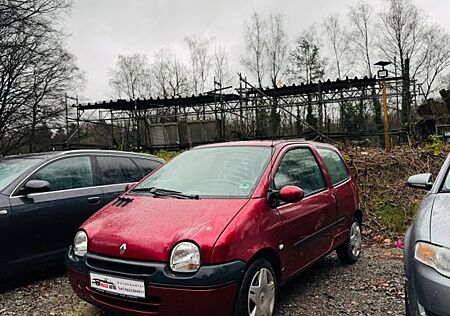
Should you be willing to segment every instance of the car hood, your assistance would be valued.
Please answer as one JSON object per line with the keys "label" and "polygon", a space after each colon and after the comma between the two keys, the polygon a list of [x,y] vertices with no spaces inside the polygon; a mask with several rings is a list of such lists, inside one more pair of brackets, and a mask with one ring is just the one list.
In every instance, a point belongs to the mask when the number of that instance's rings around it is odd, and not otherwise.
{"label": "car hood", "polygon": [[[160,198],[149,196],[131,196],[134,200],[128,203],[115,200],[93,216],[81,227],[87,232],[89,240],[88,252],[116,257],[164,262],[168,262],[173,246],[180,241],[191,240],[197,243],[201,248],[202,263],[208,263],[211,257],[212,249],[219,236],[234,217],[244,206],[249,199],[203,199],[195,200],[171,198]],[[124,242],[128,246],[125,254],[120,254],[120,247]]]}
{"label": "car hood", "polygon": [[431,243],[450,248],[450,236],[449,232],[450,222],[450,193],[441,193],[436,195],[434,202],[431,219],[430,228],[430,239]]}

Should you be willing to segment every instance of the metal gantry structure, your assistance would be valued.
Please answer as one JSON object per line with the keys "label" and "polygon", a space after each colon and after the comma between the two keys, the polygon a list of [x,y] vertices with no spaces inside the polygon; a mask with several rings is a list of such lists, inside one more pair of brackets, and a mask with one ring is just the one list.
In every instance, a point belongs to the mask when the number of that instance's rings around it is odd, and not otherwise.
{"label": "metal gantry structure", "polygon": [[[372,137],[377,138],[384,133],[377,119],[376,108],[380,106],[382,90],[380,79],[374,78],[357,78],[286,86],[274,88],[255,87],[240,75],[239,88],[216,86],[213,91],[198,95],[128,100],[114,100],[83,104],[75,104],[75,117],[67,115],[67,122],[75,127],[77,139],[72,140],[71,145],[81,147],[89,145],[102,147],[128,149],[139,148],[153,150],[166,148],[175,149],[188,147],[203,143],[241,139],[284,138],[296,138],[300,137],[324,140],[358,139]],[[386,78],[392,135],[407,133],[409,124],[400,121],[401,106],[398,101],[403,97],[401,77]],[[343,121],[347,109],[357,107],[365,121],[364,125],[350,129],[345,127]],[[416,95],[416,88],[414,83],[411,89],[411,103],[415,105]],[[96,139],[94,134],[99,134]]]}

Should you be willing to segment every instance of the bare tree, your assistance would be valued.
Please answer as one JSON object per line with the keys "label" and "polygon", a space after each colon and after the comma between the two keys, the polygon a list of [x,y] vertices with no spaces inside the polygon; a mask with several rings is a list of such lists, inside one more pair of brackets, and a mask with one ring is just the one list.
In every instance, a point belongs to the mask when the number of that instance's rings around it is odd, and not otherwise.
{"label": "bare tree", "polygon": [[268,20],[267,26],[266,47],[266,51],[269,75],[271,84],[273,87],[277,87],[285,74],[285,69],[287,65],[288,55],[288,38],[284,27],[284,23],[280,14],[275,16],[271,15]]}
{"label": "bare tree", "polygon": [[428,27],[422,12],[418,8],[411,0],[385,0],[387,5],[384,11],[380,13],[381,23],[381,29],[382,35],[380,47],[386,58],[393,60],[395,56],[400,62],[400,70],[403,75],[406,71],[406,66],[405,59],[411,60],[411,78],[415,78],[416,74],[419,72],[425,61],[423,50],[426,49],[425,43],[426,35]]}
{"label": "bare tree", "polygon": [[119,54],[115,69],[110,70],[109,79],[109,84],[114,95],[119,98],[126,97],[132,100],[139,98],[146,98],[151,96],[151,89],[152,85],[151,80],[150,66],[146,55],[140,54],[135,54],[127,56]]}
{"label": "bare tree", "polygon": [[29,121],[29,135],[28,137],[29,151],[33,153],[36,133],[39,127],[46,127],[51,122],[58,119],[63,113],[64,94],[70,91],[74,91],[78,88],[83,85],[84,78],[83,74],[76,65],[74,56],[64,49],[59,38],[52,41],[48,42],[41,52],[40,57],[33,63],[32,80],[32,97],[28,106],[30,115],[27,116],[24,121]]}
{"label": "bare tree", "polygon": [[439,77],[446,71],[450,65],[450,35],[445,30],[438,26],[434,26],[429,28],[425,38],[425,45],[427,48],[424,53],[425,57],[425,61],[423,64],[423,69],[419,74],[420,77],[419,82],[421,83],[425,99],[429,97],[431,93],[435,92]]}
{"label": "bare tree", "polygon": [[28,31],[25,29],[42,28],[48,28],[52,26],[51,20],[58,20],[62,12],[67,11],[72,5],[72,0],[16,0],[12,1],[6,0],[2,0],[0,3],[0,35],[4,35],[4,32],[10,29],[21,32]]}
{"label": "bare tree", "polygon": [[329,42],[333,52],[337,78],[341,78],[347,75],[351,67],[345,67],[344,63],[351,64],[348,59],[348,55],[350,47],[349,37],[346,31],[340,22],[338,13],[327,17],[323,23],[325,30],[326,36]]}
{"label": "bare tree", "polygon": [[158,95],[166,97],[171,96],[179,96],[190,92],[189,88],[187,67],[180,61],[172,50],[166,48],[162,48],[155,54],[154,61],[152,65],[152,71],[155,82],[156,90]]}
{"label": "bare tree", "polygon": [[427,49],[425,45],[426,33],[428,27],[422,13],[414,3],[410,0],[386,0],[386,9],[380,13],[381,23],[381,30],[382,34],[380,46],[381,50],[386,58],[391,61],[400,60],[400,71],[403,78],[401,119],[403,123],[409,125],[411,118],[411,80],[414,80],[421,71],[427,59]]}
{"label": "bare tree", "polygon": [[58,115],[63,103],[54,101],[56,96],[72,80],[68,72],[52,71],[42,65],[54,65],[49,68],[55,70],[67,67],[73,70],[74,60],[59,59],[57,64],[51,62],[63,51],[67,53],[62,47],[64,37],[57,28],[62,17],[72,2],[64,0],[33,0],[0,1],[0,150],[4,155],[12,148],[20,147],[32,138],[37,125],[50,124],[55,127],[60,121]]}
{"label": "bare tree", "polygon": [[373,77],[372,66],[373,43],[375,35],[374,32],[375,28],[372,23],[373,19],[372,13],[373,9],[370,5],[365,2],[361,1],[355,5],[350,7],[348,15],[350,23],[350,28],[349,37],[350,47],[356,60],[359,61],[365,70],[364,73],[370,77]]}
{"label": "bare tree", "polygon": [[212,58],[212,64],[214,76],[215,81],[221,86],[223,87],[231,84],[233,80],[233,75],[230,68],[229,60],[224,47],[216,45]]}
{"label": "bare tree", "polygon": [[190,69],[192,81],[192,86],[193,92],[197,94],[205,92],[207,84],[208,77],[210,73],[211,67],[211,59],[212,59],[210,50],[211,42],[211,38],[200,38],[196,36],[185,37],[185,41],[188,46],[191,64],[191,69]]}
{"label": "bare tree", "polygon": [[267,70],[267,61],[264,54],[266,47],[266,31],[267,25],[263,18],[255,12],[252,16],[250,22],[245,27],[245,45],[246,51],[245,55],[241,60],[242,64],[248,69],[258,82],[259,87],[263,86],[264,81]]}

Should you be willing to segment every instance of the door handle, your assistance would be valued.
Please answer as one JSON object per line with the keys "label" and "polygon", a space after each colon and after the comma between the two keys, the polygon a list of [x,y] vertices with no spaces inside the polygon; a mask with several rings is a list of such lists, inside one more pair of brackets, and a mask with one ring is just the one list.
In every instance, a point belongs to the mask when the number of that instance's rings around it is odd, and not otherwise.
{"label": "door handle", "polygon": [[7,215],[8,214],[8,210],[0,210],[0,215]]}
{"label": "door handle", "polygon": [[94,197],[90,197],[89,196],[88,201],[90,204],[94,204],[95,205],[100,203],[100,197],[96,196]]}
{"label": "door handle", "polygon": [[332,193],[331,196],[334,201],[335,202],[337,207],[339,207],[339,200],[336,194],[334,193]]}

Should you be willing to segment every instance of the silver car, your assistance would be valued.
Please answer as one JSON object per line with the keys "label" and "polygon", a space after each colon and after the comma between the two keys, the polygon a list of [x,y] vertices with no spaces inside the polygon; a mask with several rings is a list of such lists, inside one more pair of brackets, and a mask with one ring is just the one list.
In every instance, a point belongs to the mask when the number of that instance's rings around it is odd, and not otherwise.
{"label": "silver car", "polygon": [[405,299],[406,303],[407,315],[450,316],[450,176],[449,172],[450,166],[450,155],[443,166],[434,182],[431,174],[425,174],[415,175],[409,178],[408,183],[410,187],[428,190],[429,192],[424,199],[419,209],[416,220],[406,233],[404,250],[406,277],[405,287],[406,291]]}

